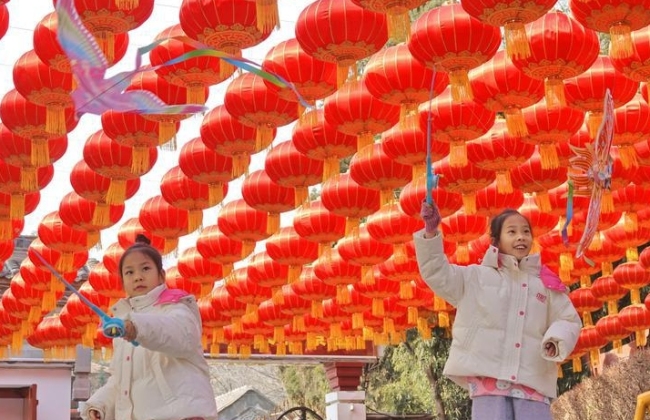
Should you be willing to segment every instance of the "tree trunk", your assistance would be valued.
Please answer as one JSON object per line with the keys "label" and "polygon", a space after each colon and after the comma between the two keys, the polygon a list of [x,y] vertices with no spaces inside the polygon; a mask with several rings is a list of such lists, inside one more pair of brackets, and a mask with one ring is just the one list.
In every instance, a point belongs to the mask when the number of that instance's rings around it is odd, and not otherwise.
{"label": "tree trunk", "polygon": [[447,420],[447,416],[445,410],[442,398],[439,391],[438,382],[438,377],[435,372],[433,365],[429,365],[426,371],[426,375],[429,380],[431,386],[431,390],[435,407],[438,415],[437,416],[438,420]]}

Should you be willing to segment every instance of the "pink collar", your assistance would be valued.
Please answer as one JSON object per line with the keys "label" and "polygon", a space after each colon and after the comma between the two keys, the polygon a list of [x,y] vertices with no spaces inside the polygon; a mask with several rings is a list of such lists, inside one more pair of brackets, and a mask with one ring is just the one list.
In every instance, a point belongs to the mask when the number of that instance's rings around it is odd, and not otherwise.
{"label": "pink collar", "polygon": [[159,296],[154,305],[160,305],[179,302],[182,299],[190,295],[186,292],[180,289],[176,289],[166,288]]}

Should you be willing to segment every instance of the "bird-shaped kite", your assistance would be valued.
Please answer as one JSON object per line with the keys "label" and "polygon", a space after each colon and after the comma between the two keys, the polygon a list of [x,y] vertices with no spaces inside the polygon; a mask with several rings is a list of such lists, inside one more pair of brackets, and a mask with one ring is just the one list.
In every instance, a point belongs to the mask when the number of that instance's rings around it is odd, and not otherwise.
{"label": "bird-shaped kite", "polygon": [[91,113],[99,116],[112,108],[124,112],[133,112],[143,114],[192,114],[207,111],[206,107],[199,104],[168,105],[153,93],[143,90],[125,91],[133,77],[138,73],[177,63],[198,56],[215,56],[246,71],[252,72],[281,87],[290,87],[296,94],[298,99],[307,109],[311,108],[291,84],[278,76],[262,70],[259,65],[243,58],[231,56],[223,52],[212,49],[188,37],[180,37],[179,39],[197,48],[193,51],[182,55],[158,66],[145,68],[141,66],[142,56],[164,41],[163,38],[137,50],[135,68],[107,78],[108,62],[95,39],[85,26],[77,12],[73,0],[58,0],[55,7],[58,23],[57,38],[70,63],[77,85],[76,89],[71,94],[78,114]]}
{"label": "bird-shaped kite", "polygon": [[569,159],[570,164],[568,176],[569,180],[569,195],[567,203],[567,210],[566,221],[562,230],[562,235],[565,241],[568,242],[567,229],[573,215],[572,196],[585,196],[590,198],[585,228],[576,250],[576,257],[581,257],[589,246],[597,231],[601,210],[601,202],[604,190],[611,190],[611,184],[613,161],[610,152],[614,131],[614,105],[613,98],[609,89],[607,89],[604,100],[603,119],[593,143],[588,144],[585,148],[571,146],[575,156]]}

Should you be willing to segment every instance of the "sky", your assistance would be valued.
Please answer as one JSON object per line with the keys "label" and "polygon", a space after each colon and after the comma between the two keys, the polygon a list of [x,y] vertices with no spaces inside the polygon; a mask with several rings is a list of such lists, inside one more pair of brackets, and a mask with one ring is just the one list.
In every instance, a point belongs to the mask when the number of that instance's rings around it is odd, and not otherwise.
{"label": "sky", "polygon": [[[10,19],[8,32],[0,41],[0,96],[14,88],[12,73],[15,62],[26,52],[33,49],[33,32],[38,23],[48,14],[54,10],[52,0],[12,0],[7,3]],[[68,147],[64,156],[54,164],[54,179],[41,192],[40,202],[36,210],[25,217],[24,234],[35,234],[39,223],[45,215],[57,210],[61,198],[73,190],[70,183],[70,172],[74,165],[82,159],[83,145],[88,137],[101,128],[99,116],[85,114],[78,125],[68,136]],[[137,216],[142,204],[149,198],[160,194],[160,179],[171,168],[178,165],[178,155],[184,143],[200,136],[199,131],[203,116],[197,115],[183,121],[177,135],[177,151],[158,150],[158,159],[151,171],[142,177],[138,193],[127,201],[124,215],[116,225],[101,231],[101,242],[104,248],[117,241],[117,233],[120,225],[129,219]],[[109,74],[132,69],[137,48],[151,43],[162,30],[178,23],[179,10],[182,0],[156,0],[152,15],[143,25],[129,32],[129,47],[126,56],[109,70]],[[280,1],[280,28],[275,29],[268,39],[256,46],[243,51],[244,57],[261,65],[267,52],[277,43],[295,37],[294,28],[300,12],[314,0]],[[211,88],[206,105],[211,109],[223,103],[223,96],[231,78]],[[240,188],[243,177],[229,183],[229,191],[222,204],[241,198]],[[204,210],[203,226],[215,225],[220,205]],[[274,144],[291,139],[292,124],[278,129]],[[179,238],[179,252],[194,245],[198,232]],[[250,168],[251,172],[263,168],[266,150],[253,156]],[[289,225],[293,212],[282,214],[282,226]],[[101,258],[101,251],[91,250],[90,257]]]}

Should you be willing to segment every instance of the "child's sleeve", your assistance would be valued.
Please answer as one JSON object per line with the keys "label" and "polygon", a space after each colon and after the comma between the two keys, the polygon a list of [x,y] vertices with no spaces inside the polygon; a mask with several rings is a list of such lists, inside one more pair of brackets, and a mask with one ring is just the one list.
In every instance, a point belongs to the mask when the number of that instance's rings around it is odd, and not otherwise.
{"label": "child's sleeve", "polygon": [[[115,377],[115,372],[117,372],[116,359],[114,356],[110,364],[110,370],[111,374],[106,383],[93,394],[85,403],[81,415],[82,419],[87,420],[89,419],[89,410],[95,410],[99,412],[102,420],[115,420],[115,404],[117,393],[117,381]],[[117,340],[114,340],[114,345],[118,345]]]}
{"label": "child's sleeve", "polygon": [[168,354],[173,357],[183,358],[196,353],[201,346],[201,322],[199,314],[195,303],[190,303],[185,299],[179,302],[169,305],[164,312],[152,312],[140,313],[132,312],[129,316],[137,331],[136,341],[142,346],[148,349]]}
{"label": "child's sleeve", "polygon": [[468,267],[461,267],[456,265],[450,264],[444,252],[442,235],[439,234],[431,238],[424,238],[422,230],[413,235],[417,261],[422,278],[433,291],[437,295],[452,305],[457,306],[464,293],[464,288],[465,278],[464,273]]}
{"label": "child's sleeve", "polygon": [[[582,322],[567,294],[565,293],[551,291],[550,325],[542,341],[540,350],[543,358],[556,362],[562,362],[568,357],[575,347],[582,327]],[[545,345],[550,342],[556,345],[558,352],[555,357],[548,357],[544,349]]]}

